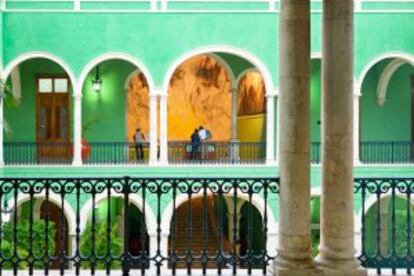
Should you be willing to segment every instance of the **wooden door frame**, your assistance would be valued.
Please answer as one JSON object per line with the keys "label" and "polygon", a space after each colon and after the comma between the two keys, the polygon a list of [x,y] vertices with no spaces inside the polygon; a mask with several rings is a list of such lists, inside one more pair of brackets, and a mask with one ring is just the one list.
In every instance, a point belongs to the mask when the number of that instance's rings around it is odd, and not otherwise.
{"label": "wooden door frame", "polygon": [[[40,102],[39,83],[39,79],[44,78],[48,78],[52,79],[52,90],[53,92],[50,94],[54,94],[54,83],[53,79],[63,79],[61,78],[67,79],[68,83],[68,90],[66,94],[68,105],[68,114],[67,119],[68,133],[65,142],[68,143],[70,142],[70,136],[71,132],[70,123],[70,100],[69,96],[71,88],[71,83],[68,75],[66,74],[37,74],[35,75],[36,87],[36,120],[36,125],[35,129],[36,135],[36,143],[38,143],[40,139],[39,134],[39,110]],[[54,120],[54,116],[52,114],[52,120]]]}

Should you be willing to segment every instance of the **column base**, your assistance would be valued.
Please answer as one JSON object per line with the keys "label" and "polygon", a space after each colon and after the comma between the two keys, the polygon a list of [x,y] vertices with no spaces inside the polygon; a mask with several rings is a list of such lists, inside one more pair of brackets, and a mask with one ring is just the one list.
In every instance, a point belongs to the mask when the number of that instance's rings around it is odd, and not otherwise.
{"label": "column base", "polygon": [[279,267],[275,261],[275,266],[273,269],[273,275],[276,276],[305,276],[303,275],[310,276],[321,276],[321,271],[313,267],[311,268],[298,268],[290,267],[292,268]]}
{"label": "column base", "polygon": [[274,262],[273,275],[278,276],[304,276],[302,275],[311,276],[318,276],[322,274],[316,268],[311,258],[307,259],[289,259],[278,257]]}
{"label": "column base", "polygon": [[353,258],[349,259],[333,259],[319,256],[316,258],[316,262],[318,270],[322,271],[324,276],[367,276],[367,270],[362,268],[357,260]]}
{"label": "column base", "polygon": [[83,164],[82,160],[76,160],[76,159],[72,161],[72,166],[74,166],[78,167],[83,165]]}
{"label": "column base", "polygon": [[367,276],[367,270],[363,269],[364,268],[359,268],[352,270],[338,270],[327,268],[318,268],[318,270],[322,273],[319,275],[328,276]]}

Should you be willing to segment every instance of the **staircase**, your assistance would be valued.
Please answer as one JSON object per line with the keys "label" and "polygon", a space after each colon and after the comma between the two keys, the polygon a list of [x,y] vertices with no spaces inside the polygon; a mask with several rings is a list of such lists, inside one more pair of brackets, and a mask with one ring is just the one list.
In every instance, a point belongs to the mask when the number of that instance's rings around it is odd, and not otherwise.
{"label": "staircase", "polygon": [[[212,221],[216,220],[212,202],[213,198],[210,197],[206,200],[211,201],[207,205],[207,229],[206,233],[203,233],[203,205],[202,198],[192,199],[192,240],[190,243],[188,224],[188,203],[185,203],[176,210],[177,233],[175,245],[176,252],[180,257],[184,257],[190,249],[193,253],[193,256],[200,257],[205,249],[207,255],[214,258],[216,256],[218,248],[218,240],[217,229],[211,226],[214,224],[217,228],[216,223],[212,223]],[[222,234],[222,250],[229,253],[228,242]],[[190,264],[192,269],[199,269],[203,267],[201,261],[194,261]],[[176,263],[176,268],[187,268],[187,264],[186,260],[181,260]],[[206,263],[206,268],[211,268],[209,269],[217,268],[216,262],[212,260]],[[174,245],[170,239],[170,252],[172,252]]]}

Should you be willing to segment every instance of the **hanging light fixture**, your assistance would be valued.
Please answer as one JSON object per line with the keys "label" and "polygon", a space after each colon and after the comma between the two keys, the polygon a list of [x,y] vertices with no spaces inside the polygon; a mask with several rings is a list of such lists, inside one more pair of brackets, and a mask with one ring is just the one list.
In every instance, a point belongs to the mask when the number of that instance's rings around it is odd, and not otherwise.
{"label": "hanging light fixture", "polygon": [[99,66],[96,66],[96,70],[95,79],[92,80],[92,84],[93,88],[95,91],[95,92],[99,93],[102,87],[102,80],[100,80],[99,73]]}

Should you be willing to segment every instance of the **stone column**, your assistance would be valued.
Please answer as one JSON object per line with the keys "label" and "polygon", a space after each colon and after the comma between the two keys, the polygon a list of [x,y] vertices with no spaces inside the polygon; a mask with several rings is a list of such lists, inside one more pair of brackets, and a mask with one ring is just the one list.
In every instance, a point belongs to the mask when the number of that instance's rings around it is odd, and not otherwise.
{"label": "stone column", "polygon": [[160,162],[163,166],[168,164],[168,120],[167,116],[168,108],[168,104],[167,102],[168,96],[164,93],[160,95]]}
{"label": "stone column", "polygon": [[276,102],[276,117],[275,121],[276,125],[276,133],[275,152],[275,161],[276,165],[279,165],[279,159],[280,145],[279,140],[280,142],[280,104],[279,91],[277,91],[275,100]]}
{"label": "stone column", "polygon": [[359,91],[355,91],[353,95],[353,125],[353,153],[354,165],[358,165],[361,163],[360,160],[360,103],[361,95]]}
{"label": "stone column", "polygon": [[310,0],[281,0],[279,51],[280,85],[280,127],[283,131],[280,140],[280,207],[278,256],[275,261],[274,275],[293,276],[316,275],[311,254],[310,176],[310,33]]}
{"label": "stone column", "polygon": [[266,106],[267,104],[266,111],[266,163],[270,165],[275,164],[275,137],[274,133],[275,129],[275,99],[276,95],[272,90],[271,92],[266,94]]}
{"label": "stone column", "polygon": [[238,124],[238,89],[239,88],[235,87],[231,89],[232,102],[231,111],[231,147],[230,145],[231,157],[234,162],[235,161],[239,160],[239,148],[237,130]]}
{"label": "stone column", "polygon": [[149,165],[153,165],[158,162],[156,161],[158,160],[157,156],[158,152],[157,133],[158,124],[157,115],[157,102],[158,96],[154,93],[150,95],[150,102],[149,106],[150,110],[150,119],[149,140],[150,146],[149,159]]}
{"label": "stone column", "polygon": [[322,186],[321,209],[321,236],[320,253],[317,262],[324,275],[346,276],[361,275],[366,275],[355,258],[354,235],[353,188],[353,76],[353,0],[323,0],[323,58],[322,67],[323,83],[322,106]]}
{"label": "stone column", "polygon": [[82,97],[81,90],[77,88],[77,91],[74,91],[74,114],[73,147],[73,163],[71,163],[75,166],[79,166],[82,165]]}

